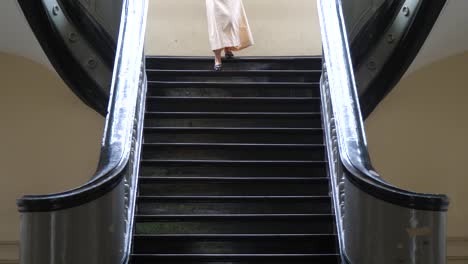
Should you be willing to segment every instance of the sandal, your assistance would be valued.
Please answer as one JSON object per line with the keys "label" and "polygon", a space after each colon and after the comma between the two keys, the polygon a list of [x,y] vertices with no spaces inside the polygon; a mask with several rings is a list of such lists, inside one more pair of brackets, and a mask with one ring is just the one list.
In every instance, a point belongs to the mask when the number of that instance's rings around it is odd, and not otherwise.
{"label": "sandal", "polygon": [[234,58],[234,55],[232,51],[225,51],[225,55],[226,59],[230,59]]}
{"label": "sandal", "polygon": [[222,70],[222,64],[215,64],[214,69],[213,67],[214,71],[216,71],[218,72]]}

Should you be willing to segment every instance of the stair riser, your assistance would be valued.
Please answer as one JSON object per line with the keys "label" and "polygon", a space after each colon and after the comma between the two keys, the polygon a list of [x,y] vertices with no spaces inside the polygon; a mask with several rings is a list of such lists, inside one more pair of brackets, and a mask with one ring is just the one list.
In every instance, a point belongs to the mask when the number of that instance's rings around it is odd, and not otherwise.
{"label": "stair riser", "polygon": [[157,134],[146,132],[144,137],[146,143],[260,143],[267,144],[271,143],[294,144],[323,144],[323,135],[320,133],[312,133],[308,134],[300,133],[280,133],[246,134],[241,132],[235,133],[214,134],[206,133],[180,133],[175,132],[161,133],[157,133]]}
{"label": "stair riser", "polygon": [[305,238],[230,238],[194,239],[187,238],[181,239],[164,239],[166,238],[149,239],[137,238],[134,243],[137,254],[156,254],[160,253],[171,254],[266,254],[274,252],[276,254],[330,254],[335,253],[336,244],[335,241],[336,237],[332,236]]}
{"label": "stair riser", "polygon": [[253,220],[233,218],[231,219],[203,220],[193,220],[179,221],[175,220],[154,222],[138,222],[136,225],[136,233],[139,234],[225,234],[301,234],[307,233],[320,234],[328,234],[333,233],[334,225],[331,217],[321,217],[317,219],[310,218],[300,219],[295,219],[292,217],[289,219],[265,219]]}
{"label": "stair riser", "polygon": [[337,255],[331,256],[319,256],[303,257],[280,257],[276,256],[272,257],[252,257],[250,258],[246,257],[242,258],[236,257],[219,257],[215,258],[201,257],[194,258],[172,257],[132,257],[133,263],[144,264],[157,264],[161,263],[180,264],[316,264],[339,263],[339,258]]}
{"label": "stair riser", "polygon": [[301,160],[306,160],[323,161],[325,157],[323,148],[313,148],[309,149],[299,148],[257,148],[253,147],[237,148],[237,149],[226,147],[213,148],[201,147],[150,147],[144,146],[143,159],[193,159],[216,160],[240,160],[244,159],[251,160],[284,160],[288,159]]}
{"label": "stair riser", "polygon": [[231,166],[199,166],[195,165],[191,166],[159,166],[143,165],[140,170],[140,175],[145,176],[151,176],[170,177],[174,176],[179,177],[312,177],[326,177],[326,165],[314,167],[303,167],[299,166],[291,167],[267,167]]}
{"label": "stair riser", "polygon": [[256,97],[254,96],[263,97],[316,97],[320,96],[319,88],[305,88],[301,89],[293,88],[276,88],[272,87],[258,88],[247,88],[243,87],[225,88],[183,88],[179,87],[175,88],[166,88],[161,85],[149,86],[148,95],[151,96],[177,96],[208,97]]}
{"label": "stair riser", "polygon": [[[261,89],[273,89],[271,88],[280,89],[278,88],[284,89],[297,90],[308,89],[312,89],[320,91],[320,82],[240,82],[231,82],[228,78],[223,82],[211,82],[203,81],[199,82],[195,81],[182,82],[172,81],[148,81],[148,86],[149,90],[156,88],[218,88],[241,89],[250,89],[254,90]],[[221,73],[215,73],[219,75]]]}
{"label": "stair riser", "polygon": [[317,100],[299,100],[295,102],[283,102],[280,100],[271,100],[271,102],[264,100],[259,101],[253,100],[247,100],[243,101],[237,100],[197,100],[183,99],[165,100],[149,98],[147,101],[147,111],[170,112],[320,112],[320,102]]}
{"label": "stair riser", "polygon": [[285,182],[273,183],[266,182],[262,183],[235,183],[237,182],[219,183],[202,182],[200,183],[179,183],[181,182],[172,183],[158,182],[157,184],[145,183],[140,183],[140,195],[146,196],[151,195],[163,196],[166,195],[170,196],[177,195],[198,195],[202,196],[207,195],[246,196],[279,196],[284,195],[288,196],[321,195],[328,195],[328,183],[325,181],[319,181],[319,183],[289,183]]}
{"label": "stair riser", "polygon": [[[299,59],[279,62],[279,61],[252,60],[248,61],[235,59],[231,60],[227,60],[223,59],[224,69],[229,70],[320,70],[322,66],[322,62],[321,58],[317,58],[303,59]],[[181,60],[167,59],[152,59],[150,58],[146,60],[146,67],[149,69],[166,69],[195,70],[211,70],[213,67],[213,59],[185,59]]]}
{"label": "stair riser", "polygon": [[165,202],[145,202],[139,201],[138,210],[139,214],[153,215],[160,214],[326,214],[331,213],[331,204],[330,199],[301,200],[281,201],[271,201],[264,199],[266,200],[253,202],[247,201],[230,202],[208,201],[204,202],[200,201],[188,202],[183,201]]}
{"label": "stair riser", "polygon": [[283,73],[279,72],[271,73],[260,73],[247,76],[243,72],[235,73],[227,73],[223,72],[219,73],[214,71],[206,74],[197,74],[189,72],[176,73],[170,72],[148,72],[147,75],[149,81],[164,81],[187,82],[225,82],[227,79],[231,82],[319,82],[321,73],[320,72],[310,73],[298,73],[294,72],[290,73]]}
{"label": "stair riser", "polygon": [[321,128],[322,124],[320,118],[163,118],[147,116],[145,122],[145,127],[209,127],[246,128],[252,127],[265,128],[293,128],[297,127],[306,128]]}

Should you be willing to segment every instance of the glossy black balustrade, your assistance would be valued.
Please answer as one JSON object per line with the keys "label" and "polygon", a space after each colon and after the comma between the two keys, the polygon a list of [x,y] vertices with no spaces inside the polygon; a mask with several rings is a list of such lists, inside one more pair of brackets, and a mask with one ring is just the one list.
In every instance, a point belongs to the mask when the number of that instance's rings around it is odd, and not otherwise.
{"label": "glossy black balustrade", "polygon": [[86,104],[104,116],[108,115],[107,111],[111,86],[112,76],[121,19],[122,0],[17,0],[29,24],[44,52],[57,72],[75,94]]}
{"label": "glossy black balustrade", "polygon": [[[128,261],[133,223],[133,217],[139,161],[139,157],[142,135],[141,136],[146,88],[146,80],[143,51],[147,6],[147,1],[128,1],[123,2],[122,15],[108,109],[99,165],[96,173],[89,182],[82,186],[66,192],[48,195],[27,195],[18,200],[18,206],[21,213],[21,264],[32,263],[87,263],[91,264],[114,263],[124,263]],[[62,9],[52,9],[58,14]]]}
{"label": "glossy black balustrade", "polygon": [[443,195],[418,194],[399,189],[383,181],[372,167],[368,152],[362,117],[359,105],[358,90],[356,86],[347,37],[346,27],[341,7],[341,0],[320,0],[319,9],[324,56],[324,65],[321,83],[322,108],[329,160],[330,174],[337,218],[337,226],[342,257],[349,263],[369,264],[374,263],[446,263],[446,213],[448,206],[448,198]]}
{"label": "glossy black balustrade", "polygon": [[345,25],[358,93],[361,104],[361,109],[364,119],[368,117],[375,108],[400,80],[408,69],[423,45],[446,4],[448,0],[363,0],[359,1],[351,0],[340,0],[343,12],[343,18]]}

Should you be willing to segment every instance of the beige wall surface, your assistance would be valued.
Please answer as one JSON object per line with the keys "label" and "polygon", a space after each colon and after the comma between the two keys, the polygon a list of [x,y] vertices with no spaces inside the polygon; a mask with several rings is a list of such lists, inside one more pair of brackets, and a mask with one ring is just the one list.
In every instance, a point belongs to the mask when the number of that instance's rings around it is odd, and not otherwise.
{"label": "beige wall surface", "polygon": [[104,119],[80,101],[62,81],[59,77],[43,66],[26,59],[0,52],[0,119],[1,123],[0,136],[0,175],[1,179],[0,190],[0,264],[9,259],[15,259],[17,247],[16,242],[19,238],[19,214],[16,207],[16,199],[25,194],[44,194],[63,191],[84,184],[93,174],[97,165]]}
{"label": "beige wall surface", "polygon": [[366,122],[366,126],[369,148],[373,163],[384,179],[396,185],[412,191],[448,194],[451,200],[448,216],[449,256],[463,256],[464,258],[454,263],[468,263],[468,172],[467,168],[468,160],[468,53],[453,56],[425,67],[404,78],[376,109]]}
{"label": "beige wall surface", "polygon": [[[321,54],[321,42],[316,0],[243,0],[244,4],[256,45],[240,52],[239,55],[246,56],[270,56],[293,55],[316,55]],[[146,42],[146,54],[151,55],[178,55],[201,56],[212,55],[208,40],[205,0],[150,0],[148,16]]]}

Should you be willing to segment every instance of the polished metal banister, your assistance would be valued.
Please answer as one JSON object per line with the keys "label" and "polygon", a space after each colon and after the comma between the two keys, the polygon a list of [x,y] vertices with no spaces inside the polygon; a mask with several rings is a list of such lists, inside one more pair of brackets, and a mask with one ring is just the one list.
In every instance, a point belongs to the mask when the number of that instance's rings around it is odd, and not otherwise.
{"label": "polished metal banister", "polygon": [[372,263],[445,263],[445,244],[446,212],[448,205],[448,198],[443,195],[420,194],[406,191],[395,187],[382,180],[373,168],[369,157],[363,122],[360,110],[357,90],[346,35],[346,28],[343,17],[340,0],[318,0],[324,56],[324,71],[321,82],[324,121],[334,200],[342,256],[347,262],[363,264]]}
{"label": "polished metal banister", "polygon": [[93,264],[112,263],[124,263],[129,256],[138,170],[146,89],[146,78],[144,64],[144,43],[147,7],[147,0],[137,1],[125,0],[123,4],[120,30],[115,61],[110,98],[98,170],[91,180],[81,187],[62,193],[36,196],[28,195],[18,200],[18,206],[21,213],[21,264],[58,264],[89,263]]}

